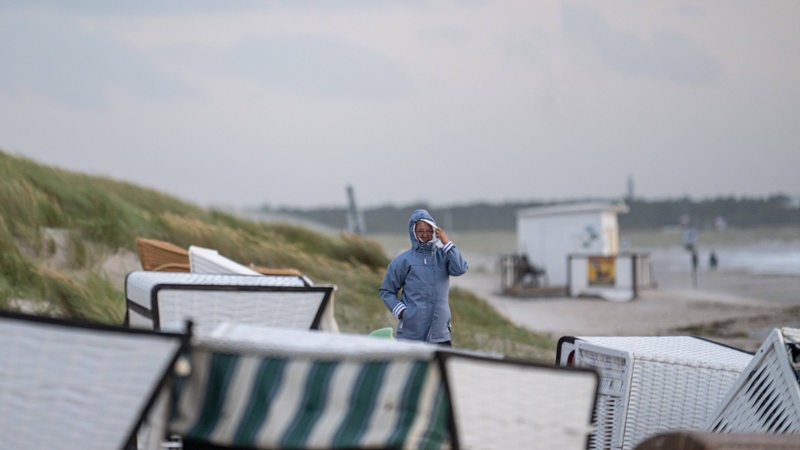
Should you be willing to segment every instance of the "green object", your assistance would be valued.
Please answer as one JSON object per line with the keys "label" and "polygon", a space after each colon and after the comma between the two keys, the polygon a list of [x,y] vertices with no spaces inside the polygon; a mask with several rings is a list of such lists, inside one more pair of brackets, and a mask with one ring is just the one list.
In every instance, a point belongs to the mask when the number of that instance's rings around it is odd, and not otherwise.
{"label": "green object", "polygon": [[387,338],[393,338],[393,328],[391,327],[385,327],[383,328],[377,329],[369,333],[369,336],[373,336]]}

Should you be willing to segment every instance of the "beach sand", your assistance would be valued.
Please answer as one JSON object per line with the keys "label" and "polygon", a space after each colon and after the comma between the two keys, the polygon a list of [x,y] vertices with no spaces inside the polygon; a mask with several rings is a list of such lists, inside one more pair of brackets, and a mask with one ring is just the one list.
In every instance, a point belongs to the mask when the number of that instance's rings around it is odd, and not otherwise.
{"label": "beach sand", "polygon": [[800,277],[756,275],[735,271],[698,271],[696,288],[690,272],[674,272],[654,273],[658,288],[642,290],[639,297],[629,302],[611,302],[597,298],[521,298],[501,295],[500,274],[485,270],[476,270],[451,280],[452,286],[467,289],[486,300],[497,310],[516,324],[551,337],[556,340],[563,336],[650,336],[683,335],[699,336],[749,351],[756,351],[772,329],[787,326],[800,328]]}

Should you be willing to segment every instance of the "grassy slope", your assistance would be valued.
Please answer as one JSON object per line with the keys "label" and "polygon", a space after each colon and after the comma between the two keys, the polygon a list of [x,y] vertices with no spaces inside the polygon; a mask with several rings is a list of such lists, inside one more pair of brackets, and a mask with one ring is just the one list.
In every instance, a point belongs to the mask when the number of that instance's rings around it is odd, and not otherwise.
{"label": "grassy slope", "polygon": [[[337,284],[336,317],[342,331],[361,334],[396,323],[376,295],[388,259],[381,245],[374,240],[344,234],[326,235],[298,226],[250,221],[218,211],[204,209],[152,190],[109,179],[78,174],[45,166],[0,152],[0,308],[33,310],[38,313],[108,323],[121,323],[124,315],[124,287],[113,282],[99,269],[104,259],[111,255],[134,252],[136,236],[166,240],[183,247],[193,244],[213,248],[236,261],[270,267],[294,267],[304,272],[317,283]],[[556,346],[551,340],[515,326],[495,312],[487,303],[468,292],[454,289],[451,296],[455,324],[454,341],[461,348],[500,352],[509,356],[551,362]],[[57,248],[66,248],[58,254],[58,262],[54,264]]]}

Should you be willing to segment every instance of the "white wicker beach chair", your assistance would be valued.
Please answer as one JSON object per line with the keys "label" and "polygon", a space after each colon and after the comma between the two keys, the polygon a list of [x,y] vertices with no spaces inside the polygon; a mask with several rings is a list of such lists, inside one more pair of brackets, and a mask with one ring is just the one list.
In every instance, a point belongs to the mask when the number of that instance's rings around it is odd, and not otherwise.
{"label": "white wicker beach chair", "polygon": [[440,356],[452,407],[453,421],[455,426],[454,448],[475,449],[585,449],[592,429],[591,421],[597,395],[598,375],[594,370],[548,366],[481,356],[442,352]]}
{"label": "white wicker beach chair", "polygon": [[287,328],[318,329],[325,309],[334,291],[334,286],[296,286],[292,280],[297,277],[199,274],[191,273],[135,271],[128,274],[125,281],[126,303],[126,326],[159,330],[170,330],[179,327],[188,319],[195,323],[194,334],[203,336],[209,333],[219,324],[225,322],[237,322]]}
{"label": "white wicker beach chair", "polygon": [[278,448],[326,449],[343,448],[440,448],[450,440],[446,395],[435,353],[438,347],[422,343],[406,342],[362,336],[263,327],[241,324],[221,324],[211,335],[198,339],[191,353],[191,375],[179,385],[175,393],[177,409],[169,426],[170,432],[180,435],[186,449],[209,447],[247,449]]}
{"label": "white wicker beach chair", "polygon": [[191,272],[197,273],[220,274],[259,275],[259,273],[252,269],[242,265],[224,256],[219,254],[217,250],[191,245],[188,251]]}
{"label": "white wicker beach chair", "polygon": [[[217,250],[191,245],[188,251],[190,267],[190,271],[196,273],[219,274],[256,275],[283,277],[284,282],[299,286],[310,286],[314,284],[308,277],[293,269],[276,269],[248,267],[221,255]],[[268,271],[275,273],[264,273]]]}
{"label": "white wicker beach chair", "polygon": [[558,344],[557,363],[562,364],[568,361],[578,367],[596,368],[600,375],[599,393],[595,414],[596,431],[590,439],[590,449],[631,449],[651,434],[682,429],[703,429],[714,410],[752,358],[750,353],[699,338],[684,336],[664,336],[660,337],[563,337]]}
{"label": "white wicker beach chair", "polygon": [[719,403],[707,426],[708,431],[720,432],[800,434],[800,361],[800,328],[782,328],[773,330],[764,341],[738,379],[728,392],[723,401]]}
{"label": "white wicker beach chair", "polygon": [[160,333],[0,312],[0,449],[63,449],[100,450],[133,448],[137,429],[149,413],[158,393],[170,374],[177,358],[188,342],[187,335]]}
{"label": "white wicker beach chair", "polygon": [[[292,275],[265,274],[240,264],[220,254],[217,250],[196,246],[190,246],[188,251],[190,263],[190,271],[194,273],[219,274],[254,275],[275,276],[288,285],[305,286],[312,286],[313,282],[306,276],[299,273]],[[320,329],[331,332],[338,332],[339,328],[334,315],[334,300],[332,295],[323,313],[320,325]]]}

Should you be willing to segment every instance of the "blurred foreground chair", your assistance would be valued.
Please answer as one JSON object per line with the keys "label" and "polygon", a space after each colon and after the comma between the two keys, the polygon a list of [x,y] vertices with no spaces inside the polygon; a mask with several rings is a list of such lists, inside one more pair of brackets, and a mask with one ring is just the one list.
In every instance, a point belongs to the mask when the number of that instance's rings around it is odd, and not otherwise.
{"label": "blurred foreground chair", "polygon": [[435,361],[436,346],[422,343],[373,338],[365,336],[272,328],[233,323],[221,325],[208,336],[198,338],[190,356],[191,370],[189,377],[175,387],[176,407],[168,431],[180,436],[186,450],[212,448],[266,449],[442,448],[450,439],[446,397],[439,368]]}
{"label": "blurred foreground chair", "polygon": [[448,390],[455,429],[453,448],[473,449],[585,449],[592,430],[592,416],[597,396],[598,374],[593,370],[540,365],[476,355],[442,352],[440,358]]}
{"label": "blurred foreground chair", "polygon": [[495,355],[460,352],[425,343],[374,338],[360,335],[316,333],[312,331],[279,329],[234,323],[223,323],[208,336],[198,338],[190,356],[191,374],[175,386],[175,406],[168,432],[181,436],[185,449],[214,448],[259,449],[274,448],[345,449],[362,448],[577,449],[586,447],[598,379],[594,371],[505,360]]}
{"label": "blurred foreground chair", "polygon": [[[151,411],[158,393],[165,384],[179,355],[188,346],[188,335],[170,334],[0,312],[0,440],[0,449],[130,449],[135,447],[137,430]],[[139,448],[157,449],[161,440],[149,444],[139,441]]]}
{"label": "blurred foreground chair", "polygon": [[717,407],[708,424],[708,431],[721,432],[795,434],[796,441],[800,443],[800,329],[786,327],[772,330],[753,357],[750,363],[741,374],[724,399]]}
{"label": "blurred foreground chair", "polygon": [[559,339],[556,364],[597,369],[600,375],[600,386],[595,416],[596,432],[591,436],[590,449],[631,449],[646,438],[656,433],[683,429],[702,430],[717,406],[753,357],[750,353],[703,339],[684,336],[634,337],[566,337]]}
{"label": "blurred foreground chair", "polygon": [[169,330],[181,327],[186,320],[193,320],[195,335],[207,335],[221,322],[234,322],[288,328],[319,329],[323,314],[333,295],[334,287],[321,285],[306,286],[295,276],[252,276],[140,271],[135,271],[128,274],[125,281],[126,311],[125,324],[132,327],[160,330]]}

